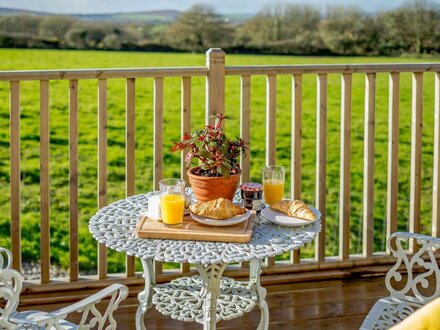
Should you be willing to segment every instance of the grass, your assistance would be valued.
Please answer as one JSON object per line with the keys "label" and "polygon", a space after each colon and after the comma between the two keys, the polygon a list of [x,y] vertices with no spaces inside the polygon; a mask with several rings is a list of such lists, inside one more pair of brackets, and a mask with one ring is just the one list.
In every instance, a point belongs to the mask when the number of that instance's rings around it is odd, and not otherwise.
{"label": "grass", "polygon": [[[0,51],[0,70],[20,70],[125,67],[192,66],[204,65],[204,55],[81,51],[4,50]],[[50,140],[51,198],[51,261],[67,268],[68,262],[68,81],[52,81],[50,85]],[[22,247],[24,260],[39,260],[39,82],[22,82],[21,87],[21,155]],[[79,83],[79,154],[80,270],[96,271],[96,243],[88,232],[88,219],[97,211],[97,81],[85,80]],[[338,220],[340,137],[340,75],[329,75],[328,86],[327,239],[326,253],[333,256],[338,253]],[[387,169],[388,78],[387,74],[378,74],[376,102],[374,238],[375,252],[385,249],[385,228]],[[125,82],[120,78],[108,82],[108,203],[124,197],[125,142]],[[364,75],[358,74],[353,77],[351,196],[351,253],[360,253],[362,248],[362,204],[364,113]],[[136,81],[136,194],[152,190],[153,80],[145,78]],[[411,74],[401,74],[400,121],[398,230],[408,230],[411,123]],[[316,76],[305,75],[303,79],[303,151],[302,198],[313,205],[315,188]],[[430,233],[431,227],[434,102],[434,75],[430,73],[424,75],[424,92],[422,178],[422,233]],[[0,246],[10,246],[9,165],[9,84],[0,81],[0,213]],[[164,86],[164,173],[166,177],[179,176],[180,156],[169,151],[173,141],[179,140],[180,110],[180,78],[166,78]],[[265,160],[265,77],[256,75],[252,78],[251,103],[251,180],[260,181],[260,172]],[[336,63],[423,62],[419,59],[346,57],[303,57],[227,55],[227,65],[249,65]],[[291,102],[291,76],[278,76],[277,107],[277,158],[279,163],[287,167],[287,182],[290,182]],[[226,112],[238,119],[227,123],[227,133],[233,136],[239,135],[240,82],[238,77],[228,77],[226,83]],[[204,120],[205,89],[203,78],[192,78],[192,128],[202,127]],[[109,271],[123,271],[124,255],[109,252]],[[313,248],[309,247],[303,251],[305,256],[313,255]]]}

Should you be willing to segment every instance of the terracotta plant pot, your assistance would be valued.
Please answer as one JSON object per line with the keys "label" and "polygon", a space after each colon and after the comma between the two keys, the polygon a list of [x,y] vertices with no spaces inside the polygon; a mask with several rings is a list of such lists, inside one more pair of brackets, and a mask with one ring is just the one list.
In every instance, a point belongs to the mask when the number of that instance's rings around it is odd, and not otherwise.
{"label": "terracotta plant pot", "polygon": [[219,198],[223,198],[231,200],[233,199],[240,179],[241,171],[239,173],[232,175],[228,178],[222,177],[206,177],[193,174],[193,172],[199,167],[193,167],[187,171],[189,182],[196,197],[198,201],[203,202]]}

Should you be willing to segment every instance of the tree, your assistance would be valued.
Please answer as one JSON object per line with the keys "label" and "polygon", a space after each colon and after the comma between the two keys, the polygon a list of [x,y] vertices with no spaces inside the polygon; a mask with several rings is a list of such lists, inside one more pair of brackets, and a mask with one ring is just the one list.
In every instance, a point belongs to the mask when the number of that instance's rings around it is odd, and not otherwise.
{"label": "tree", "polygon": [[338,54],[360,55],[369,54],[378,54],[378,41],[381,32],[377,27],[376,21],[374,17],[369,17],[355,7],[350,8],[336,6],[338,7],[330,7],[320,25],[320,33],[325,46],[332,52]]}
{"label": "tree", "polygon": [[165,37],[165,41],[170,45],[179,49],[191,51],[202,52],[211,47],[224,47],[228,45],[232,42],[232,35],[233,31],[229,24],[219,15],[215,13],[211,6],[200,5],[194,5],[192,8],[185,12],[166,30]]}
{"label": "tree", "polygon": [[395,51],[422,53],[427,53],[438,52],[440,49],[440,7],[437,5],[426,0],[415,0],[408,3],[404,6],[381,14],[380,18],[386,28],[388,34],[389,48]]}
{"label": "tree", "polygon": [[311,6],[305,5],[282,5],[278,4],[264,8],[260,13],[246,22],[239,30],[237,34],[236,43],[247,46],[268,48],[275,52],[291,54],[308,53],[312,53],[321,50],[319,34],[318,31],[320,19],[320,14],[319,10]]}
{"label": "tree", "polygon": [[36,36],[40,22],[43,18],[29,15],[12,15],[10,16],[4,16],[0,17],[0,31],[4,34],[13,35],[32,36]]}
{"label": "tree", "polygon": [[68,17],[62,16],[45,16],[41,21],[38,28],[38,33],[40,37],[47,38],[54,38],[60,41],[65,40],[66,33],[72,26],[75,22],[74,20]]}

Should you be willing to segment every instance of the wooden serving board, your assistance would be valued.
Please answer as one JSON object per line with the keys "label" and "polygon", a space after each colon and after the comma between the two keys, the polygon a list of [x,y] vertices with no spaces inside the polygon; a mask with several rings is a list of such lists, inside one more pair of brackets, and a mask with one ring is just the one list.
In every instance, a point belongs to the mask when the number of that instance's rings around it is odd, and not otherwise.
{"label": "wooden serving board", "polygon": [[137,237],[142,238],[168,239],[181,240],[192,240],[221,242],[240,243],[245,243],[249,242],[251,238],[255,220],[255,214],[252,214],[249,219],[241,223],[235,225],[229,226],[218,227],[201,224],[192,219],[190,215],[184,216],[182,225],[178,227],[167,227],[161,222],[145,217],[141,218],[136,227],[136,233]]}

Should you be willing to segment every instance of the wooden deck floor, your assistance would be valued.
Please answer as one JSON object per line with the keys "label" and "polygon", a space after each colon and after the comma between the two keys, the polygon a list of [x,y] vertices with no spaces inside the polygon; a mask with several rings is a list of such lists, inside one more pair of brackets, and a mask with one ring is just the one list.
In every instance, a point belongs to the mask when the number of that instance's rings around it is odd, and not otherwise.
{"label": "wooden deck floor", "polygon": [[[376,277],[372,278],[363,278],[332,280],[272,285],[266,286],[268,293],[267,299],[270,312],[270,329],[305,329],[309,330],[322,329],[358,329],[364,318],[375,301],[381,297],[387,295],[383,277]],[[162,315],[153,308],[147,312],[146,321],[147,329],[201,329],[201,324],[189,323],[172,320]],[[140,287],[131,288],[130,296],[117,311],[116,318],[118,322],[118,329],[135,329],[134,318],[137,306],[136,294]],[[260,318],[259,308],[255,308],[252,312],[238,319],[218,323],[218,329],[256,329]],[[37,309],[49,311],[62,307],[62,305],[47,304],[36,306],[24,306],[18,310]],[[25,297],[22,305],[27,305]]]}

